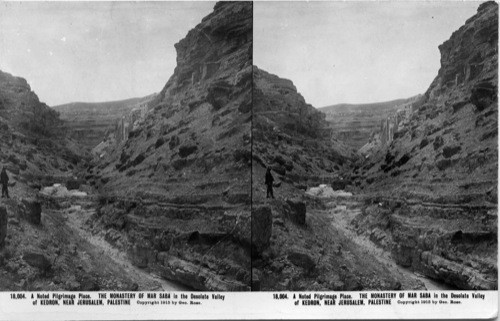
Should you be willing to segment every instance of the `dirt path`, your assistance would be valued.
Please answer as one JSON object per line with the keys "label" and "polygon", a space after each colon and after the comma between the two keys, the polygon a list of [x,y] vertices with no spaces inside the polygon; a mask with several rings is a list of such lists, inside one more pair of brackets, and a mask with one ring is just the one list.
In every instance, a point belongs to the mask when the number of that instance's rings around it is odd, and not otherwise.
{"label": "dirt path", "polygon": [[95,209],[91,201],[86,198],[71,198],[71,207],[61,210],[50,210],[45,212],[45,217],[52,223],[59,233],[63,233],[67,243],[75,244],[75,251],[85,258],[88,257],[88,269],[101,272],[103,274],[121,278],[138,285],[138,290],[153,291],[178,291],[189,290],[185,286],[172,282],[166,280],[145,270],[138,268],[131,263],[124,252],[112,246],[101,235],[94,235],[85,229],[85,224],[91,215],[95,213]]}
{"label": "dirt path", "polygon": [[449,290],[453,289],[445,284],[439,283],[424,276],[413,272],[396,264],[392,258],[390,253],[377,246],[365,236],[357,234],[352,227],[351,222],[357,215],[361,213],[361,205],[353,198],[344,197],[340,198],[330,198],[325,202],[328,209],[323,211],[314,211],[313,215],[323,217],[328,222],[332,232],[340,231],[362,249],[363,252],[375,258],[390,271],[395,276],[401,281],[403,289],[414,289],[417,283],[423,283],[428,290]]}

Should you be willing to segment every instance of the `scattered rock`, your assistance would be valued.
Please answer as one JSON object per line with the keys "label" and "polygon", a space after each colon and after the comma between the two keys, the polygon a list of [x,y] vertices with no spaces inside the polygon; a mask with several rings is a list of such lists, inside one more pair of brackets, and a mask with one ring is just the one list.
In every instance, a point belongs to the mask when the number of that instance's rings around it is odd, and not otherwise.
{"label": "scattered rock", "polygon": [[443,149],[443,155],[445,158],[449,158],[451,157],[459,152],[460,152],[461,148],[460,146],[445,146]]}
{"label": "scattered rock", "polygon": [[75,179],[71,179],[66,182],[66,188],[69,190],[76,190],[80,188],[80,185],[84,183],[84,181],[82,180]]}
{"label": "scattered rock", "polygon": [[308,191],[307,189],[306,194],[317,197],[327,198],[332,197],[348,197],[352,196],[352,193],[343,191],[344,190],[336,190],[334,191],[332,187],[325,185],[327,184],[322,184],[317,187],[311,187]]}
{"label": "scattered rock", "polygon": [[19,224],[19,220],[17,218],[11,217],[13,218],[9,218],[8,223],[9,225],[18,226]]}
{"label": "scattered rock", "polygon": [[87,196],[87,193],[74,189],[69,191],[67,187],[60,184],[55,184],[52,186],[45,187],[39,192],[42,194],[54,197],[73,197],[71,196],[79,197],[83,197]]}
{"label": "scattered rock", "polygon": [[173,135],[170,140],[169,142],[169,146],[170,150],[174,149],[176,147],[180,144],[180,140],[178,136],[177,135]]}
{"label": "scattered rock", "polygon": [[51,264],[49,260],[42,254],[31,252],[25,252],[23,256],[23,260],[30,265],[39,269],[44,273],[49,271],[51,268]]}
{"label": "scattered rock", "polygon": [[153,247],[149,241],[144,240],[135,244],[134,245],[130,254],[132,263],[133,264],[138,267],[143,268],[147,267],[149,263],[154,263],[156,255],[154,255],[153,251]]}
{"label": "scattered rock", "polygon": [[131,284],[128,290],[129,291],[137,291],[139,290],[139,286],[138,283],[135,282]]}
{"label": "scattered rock", "polygon": [[442,159],[436,162],[436,167],[441,171],[442,171],[452,166],[453,162],[451,159]]}
{"label": "scattered rock", "polygon": [[165,139],[163,137],[159,137],[161,138],[158,138],[155,144],[155,149],[159,148],[160,147],[165,143]]}
{"label": "scattered rock", "polygon": [[466,101],[461,101],[459,102],[458,102],[454,104],[453,103],[452,109],[453,107],[453,112],[455,113],[461,109],[470,102]]}
{"label": "scattered rock", "polygon": [[347,277],[344,281],[344,291],[359,291],[363,290],[363,287],[358,280],[357,280],[353,277]]}
{"label": "scattered rock", "polygon": [[434,150],[436,150],[444,144],[444,140],[443,140],[442,136],[437,136],[434,140],[433,144]]}
{"label": "scattered rock", "polygon": [[79,283],[80,283],[79,290],[82,291],[99,291],[100,289],[96,278],[90,275],[86,275],[82,276]]}
{"label": "scattered rock", "polygon": [[261,287],[261,284],[260,279],[256,271],[252,271],[252,281],[251,290],[254,291],[260,291]]}
{"label": "scattered rock", "polygon": [[493,103],[497,98],[497,90],[498,92],[497,86],[494,81],[486,80],[475,85],[475,86],[471,91],[471,95],[470,100],[476,107],[478,111],[482,111]]}
{"label": "scattered rock", "polygon": [[21,217],[27,221],[31,223],[36,225],[40,225],[41,221],[41,214],[42,212],[41,203],[32,199],[23,199],[22,202],[23,204],[21,212]]}
{"label": "scattered rock", "polygon": [[347,186],[346,181],[342,180],[335,180],[331,182],[331,186],[333,190],[344,190],[346,187]]}
{"label": "scattered rock", "polygon": [[196,145],[184,145],[180,147],[179,148],[179,156],[183,158],[185,158],[193,153],[197,151],[197,149],[198,149]]}
{"label": "scattered rock", "polygon": [[80,283],[75,280],[68,280],[67,282],[66,280],[65,286],[68,290],[73,291],[77,291],[79,290],[81,286]]}
{"label": "scattered rock", "polygon": [[273,164],[275,165],[270,166],[273,171],[282,176],[284,176],[286,173],[286,168],[284,166],[277,164]]}
{"label": "scattered rock", "polygon": [[307,190],[307,185],[303,184],[294,184],[294,186],[298,189],[305,191]]}
{"label": "scattered rock", "polygon": [[306,221],[306,207],[305,203],[297,199],[287,199],[286,202],[288,206],[287,216],[294,222],[300,225],[305,225]]}
{"label": "scattered rock", "polygon": [[308,272],[312,272],[315,268],[316,265],[313,259],[308,255],[303,253],[295,252],[291,252],[287,257],[288,260],[295,265],[304,269],[304,271]]}
{"label": "scattered rock", "polygon": [[427,137],[424,137],[421,142],[419,146],[420,148],[421,149],[428,145],[429,141],[428,141]]}

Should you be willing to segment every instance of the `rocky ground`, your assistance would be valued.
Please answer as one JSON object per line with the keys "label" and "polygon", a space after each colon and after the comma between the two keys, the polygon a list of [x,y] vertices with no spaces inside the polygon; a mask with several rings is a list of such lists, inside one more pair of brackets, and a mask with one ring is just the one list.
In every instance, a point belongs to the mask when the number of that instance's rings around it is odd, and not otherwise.
{"label": "rocky ground", "polygon": [[378,248],[369,240],[357,234],[350,224],[353,217],[362,211],[359,201],[350,196],[335,196],[327,198],[320,198],[304,195],[301,202],[288,193],[282,194],[282,189],[276,189],[277,199],[267,201],[254,210],[253,215],[261,215],[260,212],[270,211],[273,223],[272,234],[268,246],[253,262],[254,274],[254,288],[262,290],[305,290],[318,291],[327,290],[342,291],[377,290],[421,289],[426,288],[420,277],[398,267],[392,262],[388,253]]}
{"label": "rocky ground", "polygon": [[[11,190],[12,198],[2,200],[1,204],[5,208],[8,222],[8,232],[4,248],[0,251],[0,271],[2,278],[1,290],[8,291],[28,290],[32,291],[45,290],[54,291],[61,290],[78,291],[113,290],[174,290],[185,289],[185,287],[163,280],[153,272],[136,268],[124,253],[111,246],[104,235],[92,232],[89,225],[90,219],[96,212],[97,199],[90,186],[82,185],[78,187],[86,192],[73,190],[68,193],[65,186],[61,185],[67,192],[63,194],[46,195],[43,191],[28,196],[29,187],[20,182],[15,190]],[[70,179],[66,181],[66,185],[74,188],[79,184]]]}

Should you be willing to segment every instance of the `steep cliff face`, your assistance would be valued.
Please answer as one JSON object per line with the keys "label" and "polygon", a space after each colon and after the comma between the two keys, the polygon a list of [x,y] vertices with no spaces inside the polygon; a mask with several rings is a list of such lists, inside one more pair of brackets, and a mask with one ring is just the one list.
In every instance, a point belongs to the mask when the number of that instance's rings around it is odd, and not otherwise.
{"label": "steep cliff face", "polygon": [[441,54],[441,69],[427,91],[422,105],[414,111],[408,124],[398,132],[388,148],[354,171],[353,178],[380,202],[391,211],[370,206],[358,223],[362,227],[360,231],[373,228],[381,218],[386,224],[381,226],[386,232],[393,255],[400,264],[411,267],[433,278],[440,279],[459,288],[472,289],[493,289],[497,287],[497,233],[498,103],[497,99],[498,81],[498,5],[492,1],[480,5],[477,14],[471,18],[444,43],[439,47]]}
{"label": "steep cliff face", "polygon": [[30,87],[25,79],[19,77],[15,77],[9,74],[0,71],[0,115],[20,130],[30,131],[42,135],[47,135],[56,133],[58,129],[63,125],[58,116],[58,113],[49,108],[46,104],[40,102],[36,94],[32,92]]}
{"label": "steep cliff face", "polygon": [[0,133],[1,137],[0,144],[0,156],[3,163],[14,173],[23,176],[29,175],[30,177],[43,175],[48,171],[54,173],[65,171],[74,167],[80,159],[75,144],[65,138],[67,129],[59,117],[58,113],[39,101],[38,96],[33,92],[25,79],[0,71]]}
{"label": "steep cliff face", "polygon": [[146,113],[115,151],[102,158],[96,166],[89,169],[88,178],[94,179],[99,186],[103,201],[100,213],[96,218],[96,229],[104,225],[109,233],[121,232],[120,242],[138,266],[147,266],[166,278],[177,280],[201,290],[246,290],[250,288],[250,176],[252,45],[252,4],[248,2],[221,2],[216,4],[213,12],[202,20],[185,38],[175,45],[177,52],[177,67],[163,89],[149,105]]}
{"label": "steep cliff face", "polygon": [[115,132],[120,120],[124,117],[128,118],[132,110],[145,109],[149,102],[157,95],[154,94],[139,98],[134,98],[120,101],[116,101],[96,103],[90,103],[78,102],[55,106],[51,107],[60,113],[60,118],[66,122],[71,137],[77,141],[81,146],[92,149],[107,137],[107,135]]}
{"label": "steep cliff face", "polygon": [[[254,182],[259,184],[261,180],[259,176],[266,166],[271,166],[281,179],[289,183],[297,183],[324,176],[334,176],[348,163],[357,158],[355,151],[342,143],[332,134],[332,130],[325,118],[325,114],[306,103],[291,81],[268,73],[254,66],[253,111],[253,145],[252,156],[254,160]],[[253,197],[259,197],[260,192]]]}

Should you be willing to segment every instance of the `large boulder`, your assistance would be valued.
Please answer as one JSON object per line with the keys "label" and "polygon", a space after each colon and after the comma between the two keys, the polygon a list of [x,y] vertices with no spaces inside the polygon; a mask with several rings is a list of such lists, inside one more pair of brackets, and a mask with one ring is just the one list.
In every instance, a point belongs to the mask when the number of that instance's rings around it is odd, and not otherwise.
{"label": "large boulder", "polygon": [[21,217],[27,221],[33,224],[38,225],[41,223],[41,214],[42,210],[41,203],[33,199],[23,199],[22,202]]}
{"label": "large boulder", "polygon": [[41,272],[45,273],[49,271],[51,267],[51,264],[49,260],[42,254],[31,252],[25,252],[23,256],[23,260],[31,266],[38,268]]}
{"label": "large boulder", "polygon": [[140,240],[133,245],[129,254],[133,265],[142,268],[146,268],[150,264],[154,263],[155,259],[155,256],[152,245],[149,241],[145,240]]}
{"label": "large boulder", "polygon": [[331,182],[331,186],[333,190],[344,190],[346,188],[347,182],[343,180],[337,179],[338,180],[334,180]]}
{"label": "large boulder", "polygon": [[315,269],[316,265],[314,261],[308,254],[297,252],[294,251],[289,254],[288,253],[287,259],[292,263],[297,266],[302,268],[307,272],[311,272]]}
{"label": "large boulder", "polygon": [[259,206],[252,209],[252,218],[251,222],[252,234],[252,249],[253,255],[260,255],[270,244],[270,240],[272,233],[272,212],[270,207],[266,206]]}
{"label": "large boulder", "polygon": [[260,291],[261,289],[261,280],[260,282],[259,274],[256,269],[253,269],[252,272],[252,279],[251,290],[254,291]]}
{"label": "large boulder", "polygon": [[2,248],[4,246],[6,237],[7,235],[7,229],[8,217],[6,209],[4,207],[0,207],[0,248]]}
{"label": "large boulder", "polygon": [[286,202],[288,206],[286,208],[287,215],[291,220],[297,224],[301,225],[305,225],[306,221],[306,206],[304,202],[300,200],[296,199],[287,199]]}
{"label": "large boulder", "polygon": [[80,188],[80,184],[81,185],[85,183],[85,181],[77,179],[71,179],[66,182],[66,186],[68,190],[75,190]]}

